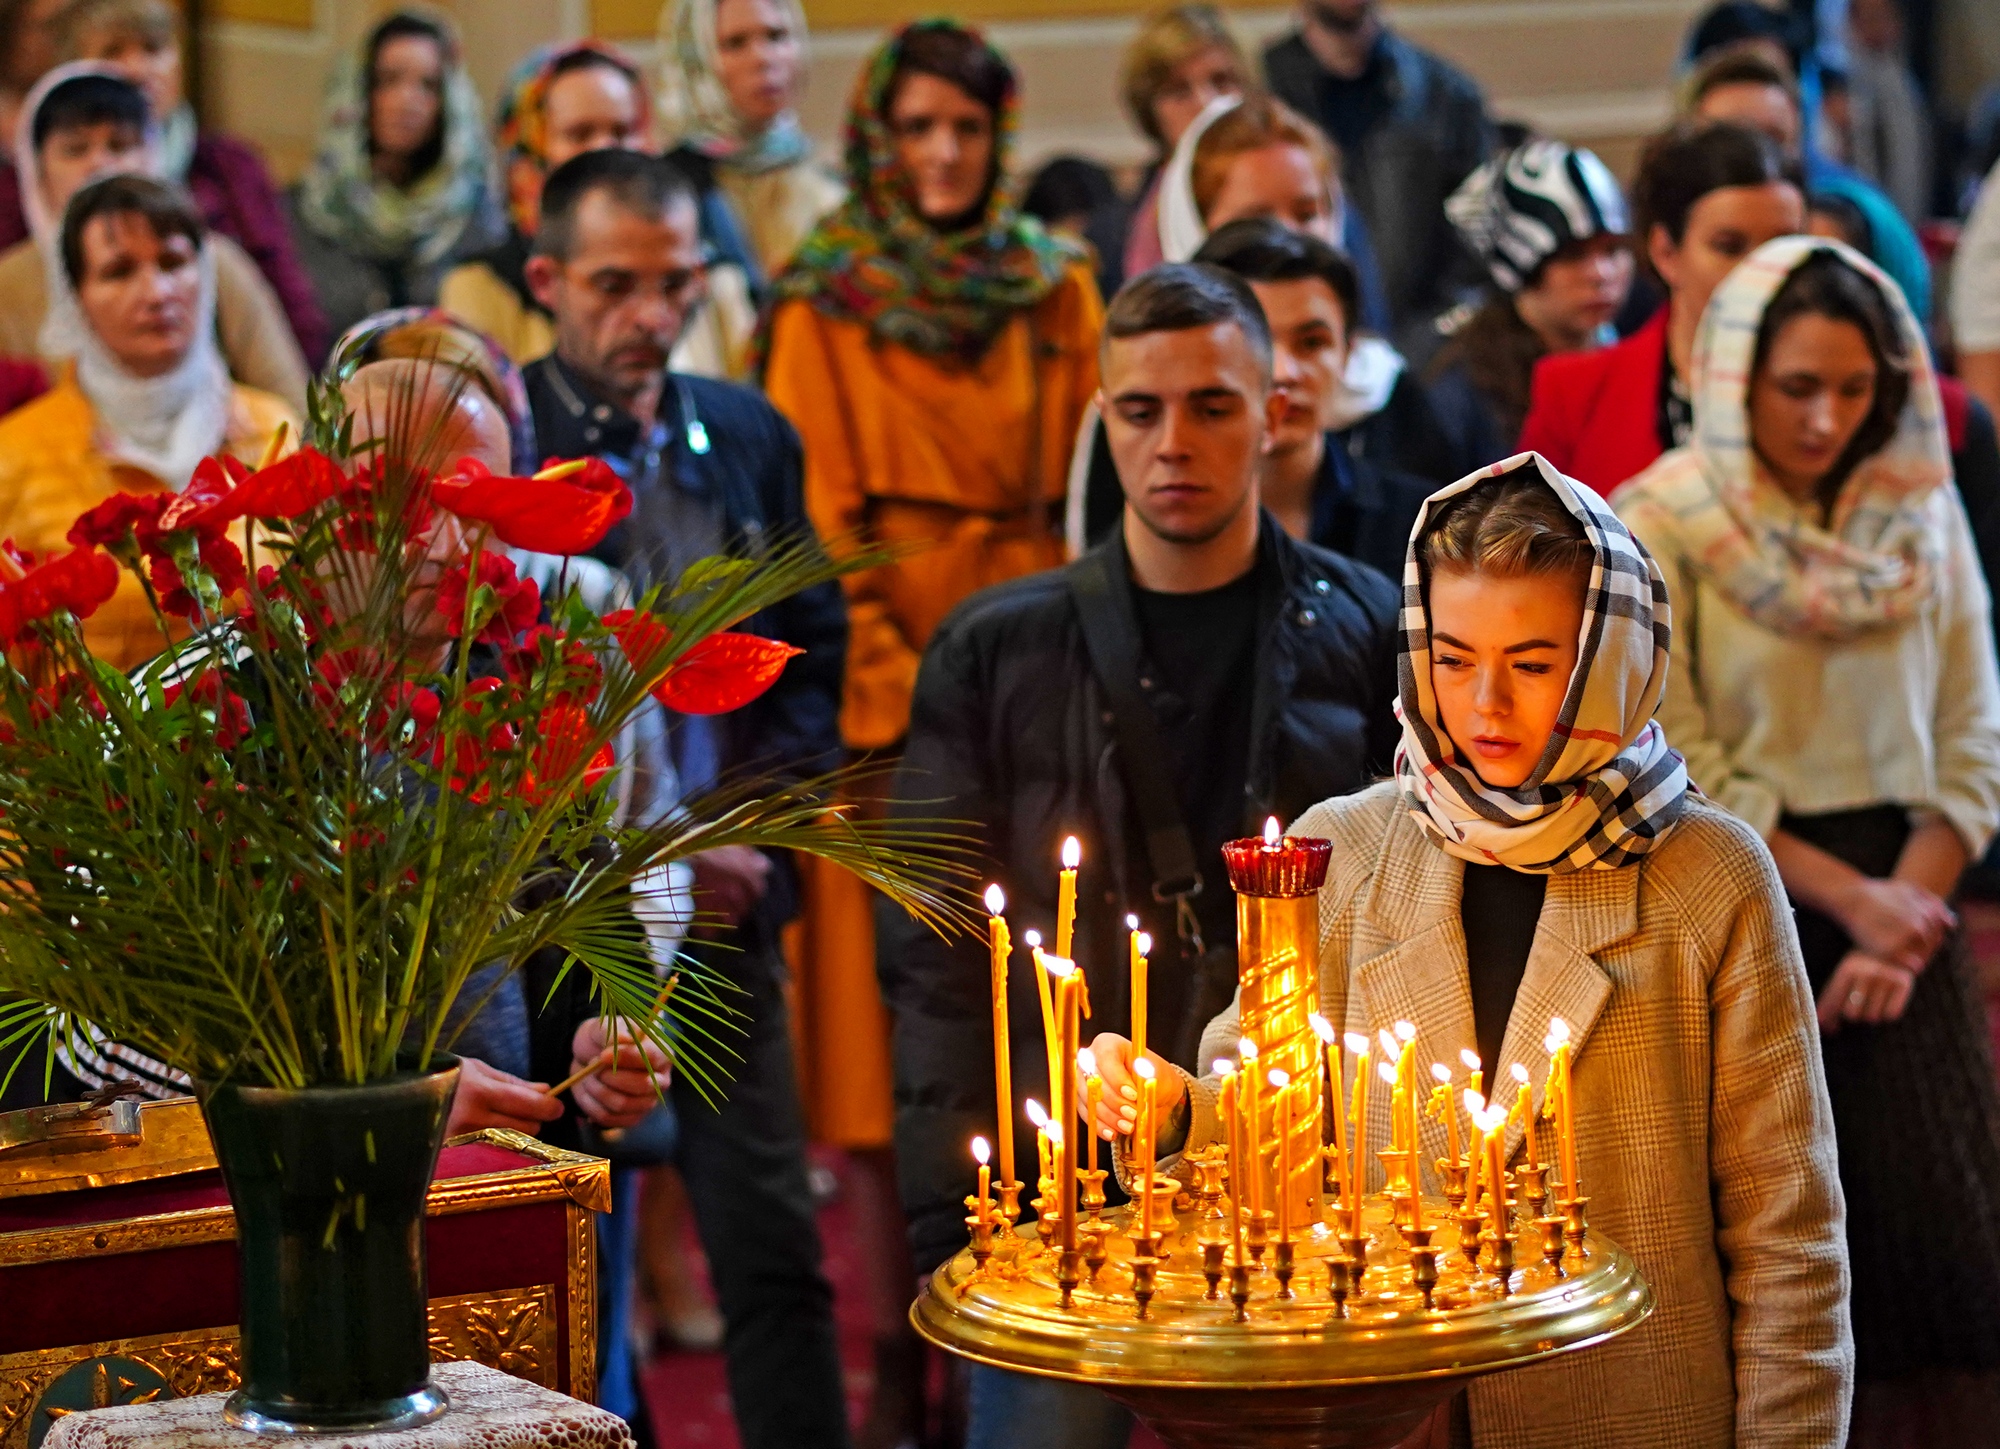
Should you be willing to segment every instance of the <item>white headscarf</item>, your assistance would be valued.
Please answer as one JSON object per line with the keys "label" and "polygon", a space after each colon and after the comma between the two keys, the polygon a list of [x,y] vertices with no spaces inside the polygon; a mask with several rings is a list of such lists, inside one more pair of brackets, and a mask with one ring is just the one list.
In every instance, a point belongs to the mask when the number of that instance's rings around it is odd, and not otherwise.
{"label": "white headscarf", "polygon": [[[1157,209],[1159,239],[1162,260],[1169,263],[1190,261],[1209,237],[1209,229],[1193,192],[1192,172],[1200,140],[1214,124],[1243,103],[1241,94],[1221,95],[1209,103],[1184,132],[1162,174]],[[1335,400],[1331,431],[1341,431],[1382,410],[1407,363],[1389,342],[1371,334],[1352,336],[1348,359]],[[1337,198],[1333,210],[1335,236],[1341,234],[1344,210]]]}
{"label": "white headscarf", "polygon": [[[108,66],[93,62],[72,62],[55,67],[40,79],[26,96],[15,131],[14,158],[25,221],[42,258],[46,282],[47,306],[37,345],[43,356],[57,360],[78,356],[86,329],[61,259],[61,215],[50,215],[43,195],[39,151],[34,138],[36,113],[56,88],[73,79],[89,76],[108,78],[132,86],[130,79]],[[129,169],[134,174],[156,177],[160,175],[157,126],[149,118],[140,154]]]}

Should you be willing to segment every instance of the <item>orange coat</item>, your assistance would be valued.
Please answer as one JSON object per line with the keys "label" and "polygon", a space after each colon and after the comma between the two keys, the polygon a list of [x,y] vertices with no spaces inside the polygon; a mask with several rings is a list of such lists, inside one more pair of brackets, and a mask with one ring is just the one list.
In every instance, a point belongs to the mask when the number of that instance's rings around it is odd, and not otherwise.
{"label": "orange coat", "polygon": [[[1069,458],[1082,416],[1098,386],[1097,355],[1103,308],[1089,267],[1079,263],[1038,307],[1009,323],[974,367],[949,367],[898,346],[872,344],[862,323],[829,319],[803,299],[782,303],[774,314],[765,389],[803,437],[807,512],[821,537],[919,546],[900,562],[847,579],[850,627],[841,727],[845,742],[855,750],[893,747],[905,736],[920,658],[935,628],[957,603],[980,588],[1062,563],[1061,511]],[[801,862],[805,917],[791,941],[801,1091],[815,1138],[851,1149],[887,1145],[894,1125],[888,1025],[876,978],[871,891],[848,872],[815,859]]]}
{"label": "orange coat", "polygon": [[[68,549],[66,534],[79,515],[121,491],[150,492],[166,486],[148,471],[108,458],[100,448],[93,406],[77,384],[72,368],[51,391],[0,420],[0,537],[39,554]],[[165,642],[142,587],[130,571],[122,570],[117,593],[82,624],[85,641],[93,653],[118,669],[130,669],[161,652]],[[297,436],[298,420],[281,398],[249,388],[234,386],[228,416],[224,448],[247,463],[257,464],[280,420]]]}
{"label": "orange coat", "polygon": [[875,543],[917,545],[921,550],[895,564],[849,578],[850,634],[841,725],[846,743],[860,750],[893,745],[905,734],[919,659],[935,627],[958,601],[980,588],[1063,562],[1060,517],[1068,462],[1083,412],[1098,387],[1097,349],[1104,310],[1088,267],[1079,262],[1043,302],[1008,325],[974,367],[948,366],[898,346],[873,344],[863,323],[828,318],[804,300],[787,301],[774,314],[765,390],[796,427],[804,443],[806,508],[817,531],[829,542],[860,535]]}

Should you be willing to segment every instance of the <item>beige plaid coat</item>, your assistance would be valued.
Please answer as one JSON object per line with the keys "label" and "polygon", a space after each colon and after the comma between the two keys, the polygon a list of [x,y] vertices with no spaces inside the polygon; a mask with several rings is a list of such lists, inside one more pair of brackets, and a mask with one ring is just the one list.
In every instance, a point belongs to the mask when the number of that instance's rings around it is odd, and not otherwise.
{"label": "beige plaid coat", "polygon": [[[1690,798],[1679,827],[1640,864],[1552,876],[1524,977],[1490,1081],[1508,1082],[1512,1062],[1529,1067],[1539,1098],[1550,1018],[1564,1017],[1579,1043],[1574,1063],[1579,1162],[1593,1222],[1634,1255],[1656,1294],[1657,1310],[1641,1327],[1610,1343],[1472,1383],[1472,1436],[1479,1449],[1720,1449],[1733,1445],[1836,1449],[1845,1443],[1853,1370],[1843,1204],[1813,1011],[1789,910],[1771,856],[1752,829],[1700,798]],[[1419,1062],[1453,1062],[1476,1041],[1459,904],[1462,864],[1420,834],[1387,783],[1310,810],[1291,831],[1334,841],[1332,867],[1320,897],[1322,1013],[1367,1035],[1402,1018],[1419,1026]],[[1189,1146],[1216,1139],[1216,1081],[1193,1083]],[[1234,1006],[1208,1026],[1202,1060],[1233,1055],[1238,1033]],[[1370,1140],[1388,1141],[1388,1092],[1371,1092]],[[1444,1127],[1424,1119],[1426,1160],[1446,1154]],[[1507,1139],[1510,1162],[1520,1153],[1521,1125]]]}

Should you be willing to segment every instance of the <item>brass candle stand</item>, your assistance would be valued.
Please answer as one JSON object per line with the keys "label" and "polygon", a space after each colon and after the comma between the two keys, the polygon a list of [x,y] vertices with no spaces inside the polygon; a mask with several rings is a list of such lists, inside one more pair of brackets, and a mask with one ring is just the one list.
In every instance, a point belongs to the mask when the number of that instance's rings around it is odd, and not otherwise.
{"label": "brass candle stand", "polygon": [[1103,1210],[1099,1270],[1065,1292],[1065,1253],[1032,1230],[995,1228],[983,1267],[969,1247],[941,1268],[911,1312],[920,1334],[939,1347],[972,1361],[1097,1386],[1127,1404],[1173,1449],[1363,1449],[1396,1444],[1468,1379],[1587,1347],[1633,1328],[1651,1312],[1654,1298],[1629,1256],[1583,1222],[1582,1204],[1566,1202],[1560,1218],[1507,1217],[1507,1232],[1495,1240],[1489,1216],[1473,1229],[1477,1262],[1437,1244],[1457,1237],[1444,1201],[1424,1201],[1425,1229],[1398,1226],[1394,1203],[1376,1194],[1363,1199],[1363,1236],[1345,1239],[1325,1220],[1334,1202],[1319,1203],[1305,1228],[1282,1240],[1273,1232],[1262,1260],[1236,1256],[1232,1223],[1214,1223],[1198,1197],[1183,1193],[1172,1203],[1155,1196],[1151,1235],[1141,1234],[1136,1206]]}

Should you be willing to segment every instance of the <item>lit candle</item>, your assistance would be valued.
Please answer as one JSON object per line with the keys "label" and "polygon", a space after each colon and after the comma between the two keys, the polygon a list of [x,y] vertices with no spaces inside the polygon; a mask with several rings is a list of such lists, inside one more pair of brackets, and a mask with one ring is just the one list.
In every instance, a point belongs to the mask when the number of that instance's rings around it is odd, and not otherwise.
{"label": "lit candle", "polygon": [[1151,946],[1151,939],[1148,933],[1139,930],[1137,915],[1128,915],[1131,1017],[1132,1027],[1131,1039],[1136,1056],[1143,1056],[1147,1048],[1148,956]]}
{"label": "lit candle", "polygon": [[1341,1185],[1344,1197],[1346,1146],[1342,1069],[1339,1043],[1331,1023],[1321,1014],[1311,1013],[1308,1020],[1322,1042],[1322,1092],[1323,1110],[1331,1120],[1335,1148],[1342,1163]]}
{"label": "lit candle", "polygon": [[1243,1106],[1247,1121],[1245,1145],[1250,1207],[1253,1219],[1261,1221],[1263,1206],[1259,1112],[1258,1073],[1255,1065],[1258,1055],[1256,1044],[1248,1037],[1239,1039],[1239,1059],[1243,1065]]}
{"label": "lit candle", "polygon": [[1270,851],[1277,851],[1282,845],[1281,828],[1276,816],[1272,816],[1267,818],[1263,834],[1263,849]]}
{"label": "lit candle", "polygon": [[1041,936],[1037,930],[1024,933],[1023,942],[1030,948],[1041,1009],[1045,1036],[1045,1061],[1047,1065],[1051,1108],[1058,1108],[1060,1099],[1058,1060],[1056,1053],[1058,1030],[1049,975],[1046,968]]}
{"label": "lit candle", "polygon": [[1239,1123],[1236,1108],[1236,1067],[1226,1059],[1216,1059],[1213,1068],[1221,1083],[1218,1111],[1225,1129],[1228,1158],[1228,1189],[1235,1244],[1235,1260],[1239,1265],[1245,1261],[1244,1242],[1244,1227],[1241,1203],[1241,1164]]}
{"label": "lit candle", "polygon": [[1079,1049],[1077,1060],[1079,1069],[1086,1078],[1086,1108],[1084,1116],[1088,1144],[1088,1169],[1094,1172],[1097,1168],[1098,1113],[1102,1091],[1102,1079],[1098,1072],[1096,1059],[1091,1048]]}
{"label": "lit candle", "polygon": [[1076,905],[1077,872],[1080,864],[1080,844],[1075,836],[1065,837],[1061,850],[1061,870],[1059,876],[1055,954],[1065,958],[1072,958],[1073,934]]}
{"label": "lit candle", "polygon": [[1421,1181],[1421,1169],[1418,1161],[1419,1141],[1417,1106],[1417,1089],[1414,1046],[1417,1032],[1413,1024],[1407,1021],[1398,1021],[1395,1025],[1395,1035],[1400,1044],[1397,1061],[1397,1082],[1403,1094],[1403,1148],[1407,1154],[1408,1176],[1413,1188]]}
{"label": "lit candle", "polygon": [[1506,1180],[1504,1160],[1505,1125],[1507,1113],[1505,1107],[1490,1107],[1482,1113],[1481,1126],[1486,1135],[1489,1209],[1491,1225],[1497,1239],[1506,1235]]}
{"label": "lit candle", "polygon": [[1267,1079],[1277,1095],[1279,1146],[1278,1234],[1280,1243],[1290,1240],[1290,1226],[1292,1107],[1289,1074],[1280,1069],[1271,1069]]}
{"label": "lit candle", "polygon": [[1447,1125],[1449,1161],[1455,1166],[1461,1163],[1460,1140],[1457,1119],[1457,1105],[1453,1099],[1450,1070],[1444,1063],[1433,1063],[1432,1074],[1438,1085],[1431,1099],[1432,1105]]}
{"label": "lit candle", "polygon": [[1484,1081],[1481,1058],[1470,1049],[1462,1049],[1460,1054],[1461,1060],[1470,1073],[1469,1090],[1479,1098],[1481,1107],[1485,1106]]}
{"label": "lit candle", "polygon": [[1368,1038],[1357,1033],[1346,1036],[1346,1046],[1356,1060],[1356,1074],[1353,1095],[1353,1151],[1349,1160],[1347,1203],[1350,1216],[1349,1236],[1360,1236],[1362,1225],[1362,1194],[1365,1189],[1366,1172],[1368,1080]]}
{"label": "lit candle", "polygon": [[1012,1181],[1014,1174],[1010,1029],[1007,997],[1010,945],[1009,929],[1003,917],[1005,897],[999,886],[995,883],[987,888],[985,900],[989,913],[989,940],[991,964],[992,1004],[999,1160],[1003,1183]]}
{"label": "lit candle", "polygon": [[1516,1062],[1509,1069],[1518,1086],[1516,1109],[1524,1122],[1526,1154],[1526,1164],[1530,1167],[1539,1166],[1535,1113],[1527,1068]]}
{"label": "lit candle", "polygon": [[1038,1172],[1038,1195],[1045,1196],[1049,1190],[1052,1175],[1050,1165],[1049,1142],[1047,1131],[1050,1119],[1039,1102],[1032,1098],[1027,1098],[1025,1112],[1037,1132]]}
{"label": "lit candle", "polygon": [[1154,1184],[1155,1164],[1157,1085],[1156,1071],[1150,1059],[1142,1057],[1133,1062],[1134,1073],[1141,1079],[1141,1105],[1139,1119],[1139,1129],[1142,1139],[1142,1178],[1141,1233],[1143,1241],[1150,1242],[1150,1218]]}
{"label": "lit candle", "polygon": [[1466,1202],[1466,1211],[1476,1213],[1478,1209],[1479,1187],[1483,1171],[1484,1135],[1479,1126],[1480,1116],[1486,1106],[1475,1089],[1468,1088],[1464,1093],[1463,1102],[1467,1114],[1470,1137],[1468,1144],[1469,1173]]}
{"label": "lit candle", "polygon": [[983,1137],[975,1136],[972,1141],[972,1152],[978,1164],[978,1215],[982,1222],[991,1220],[990,1186],[991,1174],[989,1165],[990,1153],[989,1145]]}
{"label": "lit candle", "polygon": [[1061,1094],[1052,1103],[1053,1128],[1058,1149],[1056,1195],[1062,1217],[1061,1244],[1065,1249],[1075,1247],[1076,1135],[1071,1126],[1077,1117],[1075,1084],[1071,1069],[1078,1056],[1080,972],[1072,961],[1060,956],[1044,956],[1045,965],[1054,977],[1054,1006],[1057,1016],[1059,1038],[1056,1060],[1062,1064]]}
{"label": "lit candle", "polygon": [[1551,1035],[1556,1041],[1554,1071],[1560,1081],[1558,1128],[1566,1188],[1572,1201],[1583,1197],[1578,1174],[1573,1095],[1572,1060],[1573,1052],[1568,1025],[1560,1018],[1554,1018],[1551,1025]]}

